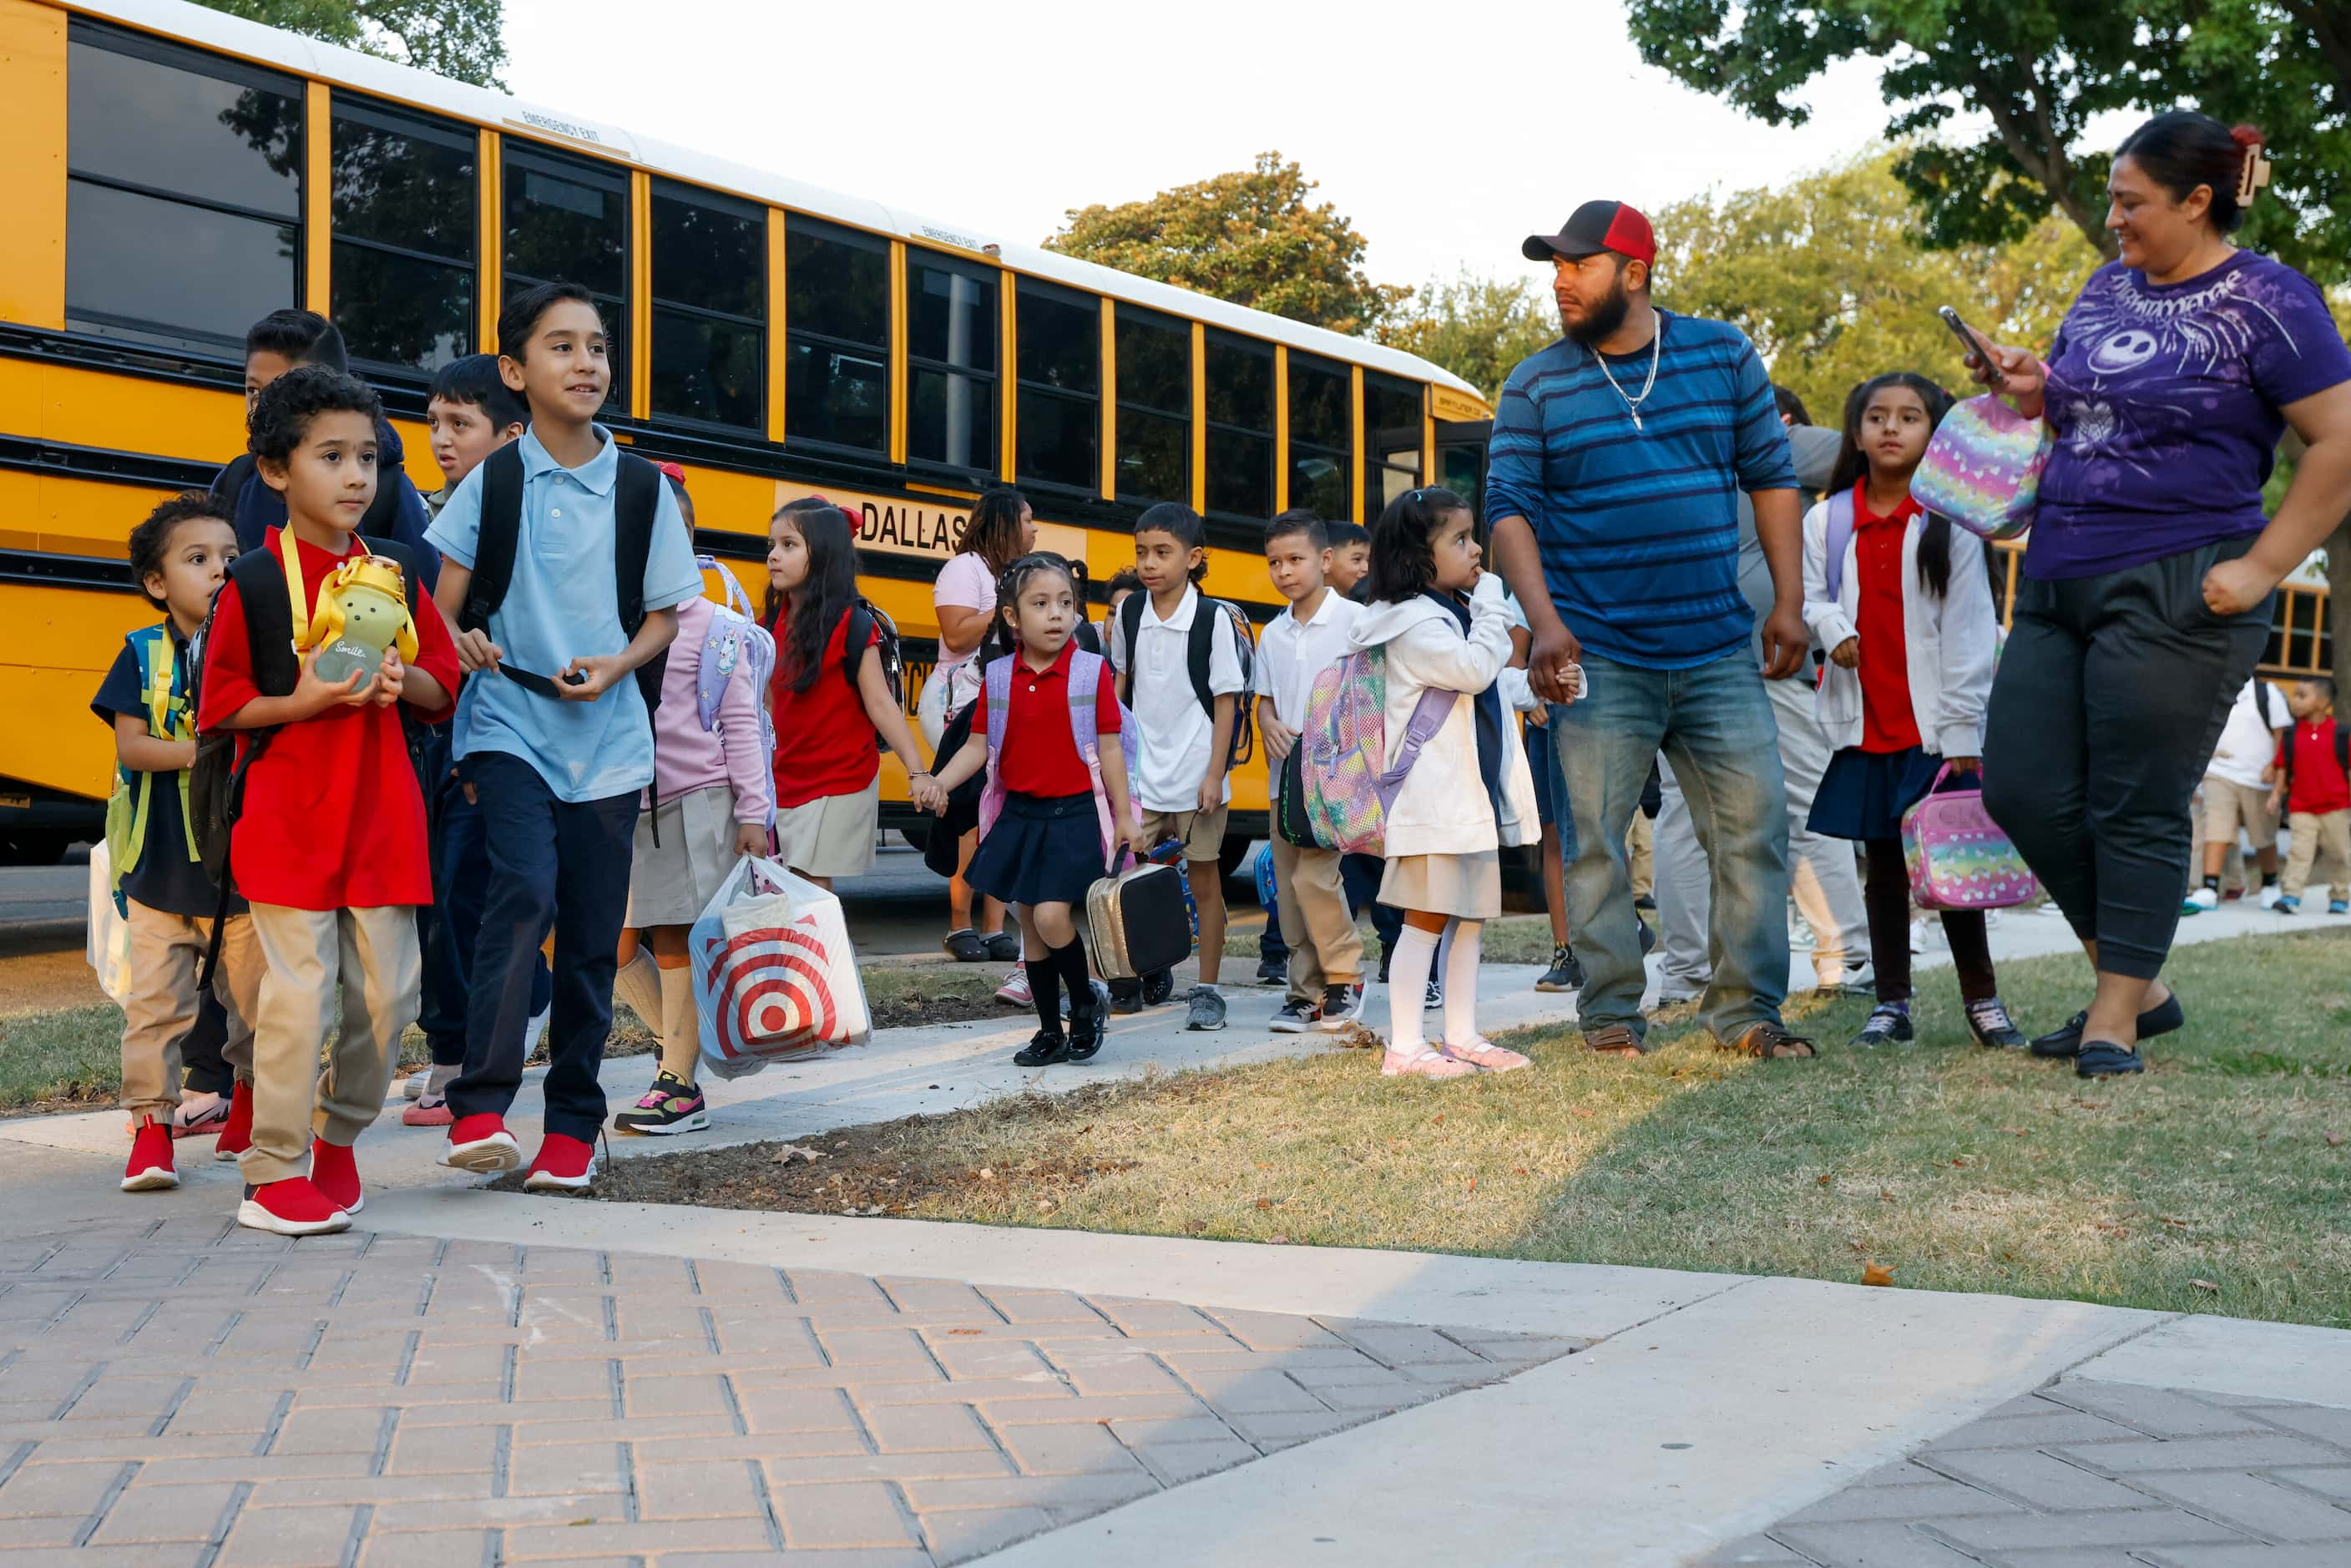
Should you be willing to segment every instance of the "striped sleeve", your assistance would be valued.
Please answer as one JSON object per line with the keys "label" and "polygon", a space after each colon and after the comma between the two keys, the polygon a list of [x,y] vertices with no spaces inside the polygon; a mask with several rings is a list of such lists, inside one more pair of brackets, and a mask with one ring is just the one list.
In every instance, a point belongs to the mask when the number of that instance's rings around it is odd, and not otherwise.
{"label": "striped sleeve", "polygon": [[1780,418],[1770,379],[1750,342],[1736,330],[1732,373],[1737,408],[1736,447],[1740,487],[1747,492],[1795,488],[1796,477],[1788,436]]}
{"label": "striped sleeve", "polygon": [[1489,446],[1489,468],[1484,495],[1484,511],[1489,523],[1515,514],[1536,525],[1541,517],[1542,476],[1545,443],[1541,417],[1529,389],[1532,377],[1524,362],[1507,380],[1497,408]]}

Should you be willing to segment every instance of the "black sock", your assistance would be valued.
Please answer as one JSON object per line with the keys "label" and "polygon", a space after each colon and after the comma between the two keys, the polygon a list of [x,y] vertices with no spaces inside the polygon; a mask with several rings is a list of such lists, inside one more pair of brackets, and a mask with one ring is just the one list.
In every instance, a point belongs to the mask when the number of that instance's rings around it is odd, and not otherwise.
{"label": "black sock", "polygon": [[1071,942],[1065,946],[1050,951],[1050,960],[1058,967],[1059,973],[1071,996],[1072,1018],[1091,1016],[1096,1003],[1081,936],[1073,936]]}
{"label": "black sock", "polygon": [[1047,956],[1024,960],[1024,967],[1029,978],[1035,1009],[1046,1032],[1058,1035],[1063,1032],[1060,1009],[1060,970],[1052,955]]}
{"label": "black sock", "polygon": [[2207,874],[2202,881],[2202,884],[2205,889],[2217,893],[2220,890],[2221,878],[2216,874]]}
{"label": "black sock", "polygon": [[2267,889],[2275,885],[2277,881],[2277,872],[2263,872],[2261,875],[2261,884],[2263,889]]}

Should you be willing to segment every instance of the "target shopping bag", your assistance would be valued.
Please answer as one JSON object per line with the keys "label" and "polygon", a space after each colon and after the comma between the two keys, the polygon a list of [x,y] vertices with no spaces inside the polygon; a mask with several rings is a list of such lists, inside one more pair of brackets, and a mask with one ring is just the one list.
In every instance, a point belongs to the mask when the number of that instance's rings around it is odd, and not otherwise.
{"label": "target shopping bag", "polygon": [[871,1038],[871,1019],[838,897],[771,860],[748,856],[738,862],[690,931],[689,950],[703,1061],[720,1078],[742,1077],[773,1062],[807,1060]]}

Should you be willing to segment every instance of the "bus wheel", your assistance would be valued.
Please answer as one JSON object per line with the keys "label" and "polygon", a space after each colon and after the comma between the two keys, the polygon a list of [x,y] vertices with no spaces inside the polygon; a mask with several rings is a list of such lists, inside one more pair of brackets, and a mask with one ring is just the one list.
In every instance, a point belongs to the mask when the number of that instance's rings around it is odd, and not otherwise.
{"label": "bus wheel", "polygon": [[15,832],[0,841],[0,862],[29,866],[55,865],[62,860],[71,842],[70,836],[58,831],[30,830]]}
{"label": "bus wheel", "polygon": [[1254,840],[1236,835],[1228,835],[1222,841],[1218,859],[1220,876],[1228,881],[1236,875],[1246,858]]}

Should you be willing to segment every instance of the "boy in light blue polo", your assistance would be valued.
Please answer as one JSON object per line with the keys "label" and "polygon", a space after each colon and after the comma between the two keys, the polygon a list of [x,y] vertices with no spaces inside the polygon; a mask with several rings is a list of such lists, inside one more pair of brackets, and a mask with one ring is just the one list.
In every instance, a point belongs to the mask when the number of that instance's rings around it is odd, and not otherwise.
{"label": "boy in light blue polo", "polygon": [[[593,1142],[606,1110],[597,1074],[610,1025],[616,950],[625,908],[639,793],[653,780],[653,727],[638,672],[657,667],[676,629],[675,607],[703,591],[690,537],[669,488],[653,478],[640,600],[643,617],[632,636],[622,622],[616,560],[624,495],[644,495],[643,478],[595,419],[611,377],[604,329],[588,290],[559,282],[519,294],[500,317],[501,377],[531,404],[531,427],[519,441],[468,475],[427,535],[444,559],[435,601],[455,626],[466,679],[455,720],[455,743],[477,798],[492,877],[470,979],[465,1068],[447,1089],[454,1121],[444,1164],[485,1174],[515,1168],[521,1150],[503,1122],[519,1083],[535,953],[552,925],[557,939],[544,1142],[525,1185],[534,1187],[585,1188],[593,1176]],[[509,480],[519,467],[519,520],[503,593],[494,588],[502,563],[484,559],[485,502],[503,465]]]}

